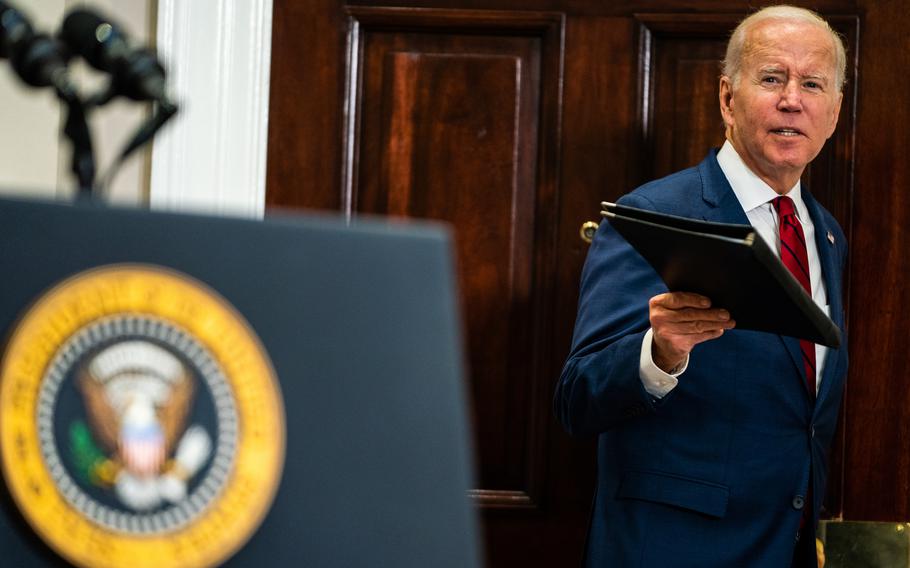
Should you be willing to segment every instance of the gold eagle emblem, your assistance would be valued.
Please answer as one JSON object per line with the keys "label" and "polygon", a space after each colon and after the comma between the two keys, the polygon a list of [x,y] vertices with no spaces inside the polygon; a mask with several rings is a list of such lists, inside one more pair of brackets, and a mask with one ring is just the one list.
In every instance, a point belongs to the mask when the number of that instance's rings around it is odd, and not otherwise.
{"label": "gold eagle emblem", "polygon": [[119,500],[134,510],[149,510],[166,502],[175,503],[186,497],[186,482],[200,469],[211,453],[212,441],[203,427],[196,426],[186,429],[186,423],[195,390],[193,376],[179,358],[165,349],[149,341],[128,339],[106,347],[88,359],[79,369],[77,383],[82,394],[91,428],[109,458],[99,464],[94,479],[113,485]]}

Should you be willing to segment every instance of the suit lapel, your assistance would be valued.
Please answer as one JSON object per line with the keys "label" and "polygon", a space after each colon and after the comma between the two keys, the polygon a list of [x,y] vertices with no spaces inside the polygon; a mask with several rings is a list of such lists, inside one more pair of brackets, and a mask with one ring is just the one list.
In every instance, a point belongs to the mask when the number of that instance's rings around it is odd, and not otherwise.
{"label": "suit lapel", "polygon": [[706,205],[702,215],[703,219],[712,222],[729,223],[749,225],[750,223],[731,186],[721,170],[716,158],[716,151],[712,151],[708,156],[698,167],[702,182],[702,197]]}
{"label": "suit lapel", "polygon": [[[743,209],[718,163],[716,157],[716,151],[712,151],[708,156],[699,166],[699,170],[703,184],[703,199],[706,205],[703,215],[704,220],[715,222],[751,225]],[[790,356],[799,379],[804,386],[808,396],[808,388],[806,384],[802,356],[798,339],[786,336],[778,335]],[[821,217],[816,203],[815,211],[812,215],[814,223],[817,216]],[[826,273],[826,286],[828,282],[827,275],[830,269]],[[820,234],[817,229],[816,235]]]}
{"label": "suit lapel", "polygon": [[[831,318],[843,334],[844,324],[842,313],[842,295],[840,287],[840,274],[835,255],[837,247],[833,239],[834,232],[830,229],[821,210],[820,206],[808,192],[804,190],[803,198],[815,228],[815,240],[822,271]],[[828,349],[818,397],[821,400],[832,388],[838,350]],[[828,239],[828,235],[832,235],[832,239]]]}

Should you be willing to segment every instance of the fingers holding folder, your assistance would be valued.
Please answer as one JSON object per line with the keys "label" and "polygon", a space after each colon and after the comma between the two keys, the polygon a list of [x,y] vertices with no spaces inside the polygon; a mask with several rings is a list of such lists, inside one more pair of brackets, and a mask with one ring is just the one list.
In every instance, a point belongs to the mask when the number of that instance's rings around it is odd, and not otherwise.
{"label": "fingers holding folder", "polygon": [[652,297],[649,302],[649,316],[653,335],[652,358],[655,364],[665,372],[669,372],[682,364],[695,345],[719,337],[727,330],[736,326],[727,309],[712,308],[710,299],[702,295],[685,292],[669,292]]}

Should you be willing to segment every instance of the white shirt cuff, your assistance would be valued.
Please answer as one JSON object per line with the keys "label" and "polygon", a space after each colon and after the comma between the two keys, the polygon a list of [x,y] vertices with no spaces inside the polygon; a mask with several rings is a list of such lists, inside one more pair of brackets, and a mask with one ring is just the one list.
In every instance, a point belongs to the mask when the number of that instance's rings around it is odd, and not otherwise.
{"label": "white shirt cuff", "polygon": [[640,378],[646,391],[653,396],[659,399],[665,396],[677,386],[679,377],[687,368],[689,361],[688,354],[682,365],[676,368],[673,373],[666,373],[655,364],[652,357],[652,347],[653,329],[648,329],[643,339],[640,358]]}

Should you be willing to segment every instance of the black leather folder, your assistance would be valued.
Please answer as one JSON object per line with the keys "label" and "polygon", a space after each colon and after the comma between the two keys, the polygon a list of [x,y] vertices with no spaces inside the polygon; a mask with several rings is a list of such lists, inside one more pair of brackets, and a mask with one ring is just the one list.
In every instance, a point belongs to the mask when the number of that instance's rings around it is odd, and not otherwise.
{"label": "black leather folder", "polygon": [[683,291],[701,294],[711,299],[713,306],[729,309],[738,329],[762,331],[800,338],[835,348],[840,347],[841,331],[812,299],[751,226],[710,222],[680,217],[604,202],[602,214],[619,233],[652,265],[671,291]]}

